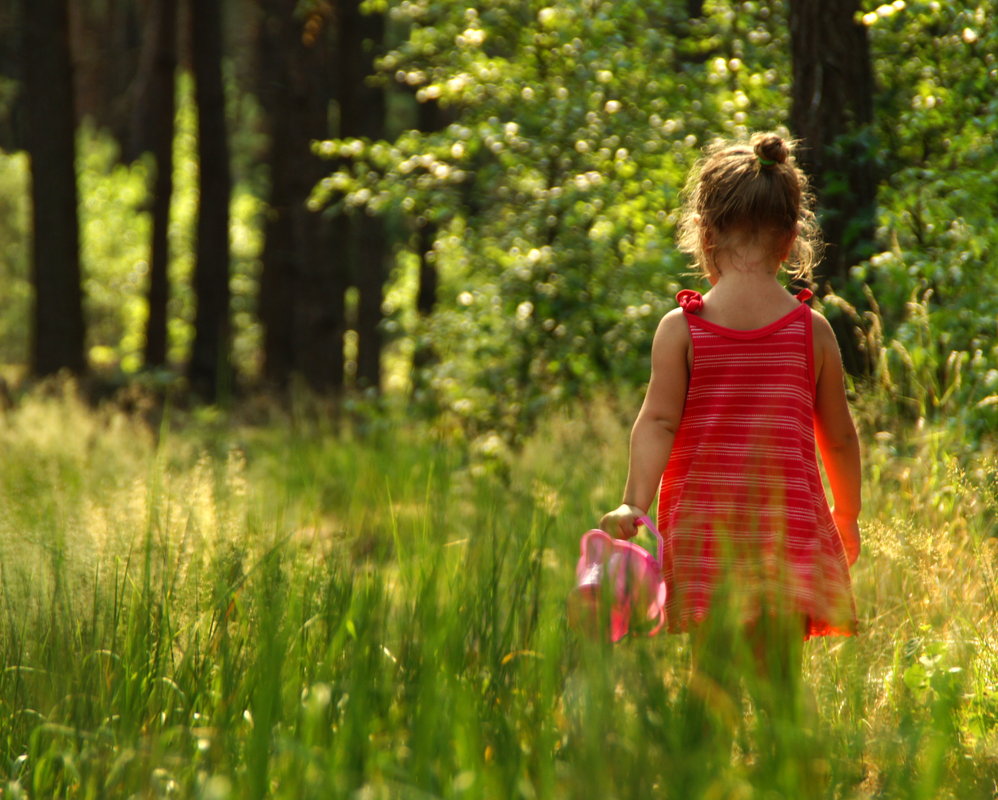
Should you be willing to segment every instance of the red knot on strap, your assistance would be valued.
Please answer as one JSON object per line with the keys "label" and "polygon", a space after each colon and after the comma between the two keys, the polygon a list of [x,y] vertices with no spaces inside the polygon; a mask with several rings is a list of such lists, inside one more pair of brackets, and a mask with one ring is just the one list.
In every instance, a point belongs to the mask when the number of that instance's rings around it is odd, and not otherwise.
{"label": "red knot on strap", "polygon": [[681,308],[688,313],[697,313],[703,308],[703,300],[702,296],[699,292],[692,290],[682,290],[675,296]]}
{"label": "red knot on strap", "polygon": [[805,288],[796,294],[796,298],[802,303],[806,302],[814,296],[813,292],[809,289]]}

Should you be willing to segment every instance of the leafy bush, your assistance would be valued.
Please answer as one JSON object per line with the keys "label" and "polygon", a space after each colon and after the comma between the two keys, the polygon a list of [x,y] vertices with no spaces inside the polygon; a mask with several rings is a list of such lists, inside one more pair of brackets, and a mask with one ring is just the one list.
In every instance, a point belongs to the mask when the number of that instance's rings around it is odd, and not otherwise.
{"label": "leafy bush", "polygon": [[610,383],[636,383],[643,379],[653,329],[681,282],[686,263],[671,244],[678,193],[689,165],[712,134],[744,134],[752,126],[774,127],[783,115],[787,70],[772,67],[783,27],[767,4],[743,3],[737,12],[718,3],[702,19],[690,20],[684,8],[598,0],[586,3],[554,2],[544,7],[492,3],[478,10],[445,3],[393,3],[390,13],[409,35],[379,63],[385,77],[410,87],[419,102],[438,102],[455,121],[438,133],[404,131],[394,142],[328,141],[319,152],[353,163],[321,183],[313,200],[381,211],[397,209],[438,231],[433,257],[445,281],[439,307],[428,324],[410,331],[438,353],[431,384],[434,400],[481,427],[521,433],[545,406]]}
{"label": "leafy bush", "polygon": [[991,1],[968,6],[930,2],[885,5],[867,14],[879,84],[877,117],[885,174],[878,196],[880,211],[878,235],[885,249],[854,270],[854,278],[872,291],[884,347],[880,373],[898,392],[884,399],[910,417],[939,416],[967,423],[968,433],[978,436],[994,431],[998,425],[998,235],[992,220],[998,192],[993,176],[998,166],[998,153],[992,133],[998,122],[998,101],[990,89],[998,72],[998,34],[989,22],[997,10]]}

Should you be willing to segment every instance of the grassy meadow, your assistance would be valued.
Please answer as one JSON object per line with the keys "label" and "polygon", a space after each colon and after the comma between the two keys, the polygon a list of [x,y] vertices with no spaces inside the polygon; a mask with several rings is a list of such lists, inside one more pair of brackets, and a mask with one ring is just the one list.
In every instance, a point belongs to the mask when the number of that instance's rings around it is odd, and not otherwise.
{"label": "grassy meadow", "polygon": [[305,410],[285,415],[263,405],[238,419],[207,412],[168,412],[160,424],[115,406],[85,407],[67,390],[29,394],[0,417],[0,792],[3,798],[357,798],[732,798],[992,798],[998,790],[998,550],[995,452],[971,446],[957,424],[881,422],[860,407],[867,479],[863,555],[852,573],[863,632],[857,638],[809,642],[805,652],[806,702],[782,715],[760,715],[751,700],[718,699],[709,710],[732,734],[733,742],[694,735],[687,715],[689,647],[686,637],[629,638],[613,648],[578,639],[565,625],[565,599],[573,581],[578,539],[618,497],[625,470],[629,404],[606,402],[548,419],[514,451],[495,435],[469,441],[458,427],[408,421],[390,413],[351,420]]}

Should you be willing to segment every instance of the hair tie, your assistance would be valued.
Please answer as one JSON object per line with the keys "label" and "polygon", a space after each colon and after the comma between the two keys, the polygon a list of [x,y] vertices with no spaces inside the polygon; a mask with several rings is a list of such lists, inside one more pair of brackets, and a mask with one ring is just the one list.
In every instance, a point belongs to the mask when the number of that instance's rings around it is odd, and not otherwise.
{"label": "hair tie", "polygon": [[757,156],[759,163],[763,166],[772,166],[778,163],[774,160],[767,159]]}

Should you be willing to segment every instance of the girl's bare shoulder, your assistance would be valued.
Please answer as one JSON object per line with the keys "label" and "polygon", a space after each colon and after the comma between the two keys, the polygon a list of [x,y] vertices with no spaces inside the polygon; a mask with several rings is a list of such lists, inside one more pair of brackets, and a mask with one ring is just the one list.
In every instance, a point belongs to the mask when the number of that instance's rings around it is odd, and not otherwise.
{"label": "girl's bare shoulder", "polygon": [[837,351],[837,341],[833,330],[827,319],[818,311],[812,308],[811,310],[812,324],[812,334],[816,344],[820,343],[824,346],[833,346]]}
{"label": "girl's bare shoulder", "polygon": [[[817,382],[822,384],[822,378],[834,373],[836,381],[841,381],[841,358],[837,340],[834,332],[828,320],[819,312],[811,308],[812,331],[815,377]],[[831,369],[826,369],[827,365],[831,365]]]}
{"label": "girl's bare shoulder", "polygon": [[689,339],[689,332],[688,327],[683,310],[677,307],[666,313],[660,320],[656,333],[656,340],[665,337],[672,339],[677,338],[684,340]]}
{"label": "girl's bare shoulder", "polygon": [[664,357],[668,358],[672,355],[685,357],[690,341],[690,336],[688,326],[681,308],[676,308],[665,314],[659,322],[652,345],[652,356],[655,361]]}

